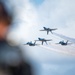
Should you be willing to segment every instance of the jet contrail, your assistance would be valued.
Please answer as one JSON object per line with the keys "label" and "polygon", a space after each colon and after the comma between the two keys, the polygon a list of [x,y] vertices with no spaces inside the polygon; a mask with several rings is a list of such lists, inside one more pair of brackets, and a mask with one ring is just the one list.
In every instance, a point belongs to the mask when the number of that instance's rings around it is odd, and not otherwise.
{"label": "jet contrail", "polygon": [[54,32],[53,34],[57,36],[66,40],[68,40],[73,43],[71,46],[73,48],[75,48],[75,38],[73,38],[60,34]]}
{"label": "jet contrail", "polygon": [[51,51],[56,52],[67,55],[75,56],[75,51],[70,51],[72,52],[69,51],[64,50],[66,51],[62,50],[61,50],[53,48],[47,47],[42,45],[38,45],[41,47]]}
{"label": "jet contrail", "polygon": [[52,44],[54,45],[50,44],[50,47],[51,45],[54,49],[63,50],[61,51],[66,51],[73,54],[75,53],[75,48],[69,45],[65,46],[59,45]]}
{"label": "jet contrail", "polygon": [[71,47],[75,48],[75,45],[71,45]]}
{"label": "jet contrail", "polygon": [[75,44],[75,38],[68,37],[64,35],[56,33],[53,33],[53,34],[62,38],[68,40],[73,43]]}

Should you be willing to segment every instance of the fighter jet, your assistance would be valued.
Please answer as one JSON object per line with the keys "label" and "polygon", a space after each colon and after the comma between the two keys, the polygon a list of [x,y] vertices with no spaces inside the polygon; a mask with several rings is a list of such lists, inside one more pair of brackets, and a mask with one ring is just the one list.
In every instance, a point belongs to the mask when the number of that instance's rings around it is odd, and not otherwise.
{"label": "fighter jet", "polygon": [[32,42],[33,41],[29,42],[28,42],[25,44],[23,45],[35,46],[40,44],[36,44],[36,40],[33,44]]}
{"label": "fighter jet", "polygon": [[60,44],[66,46],[66,45],[70,45],[72,43],[68,43],[68,39],[66,42],[62,41],[61,41],[58,43],[56,44]]}
{"label": "fighter jet", "polygon": [[34,41],[41,41],[43,46],[44,41],[47,45],[47,41],[52,41],[52,39],[48,39],[50,40],[42,38],[37,38],[39,39]]}
{"label": "fighter jet", "polygon": [[52,33],[55,35],[63,39],[68,40],[70,41],[68,42],[71,42],[75,44],[75,38],[70,37],[62,34],[56,33]]}
{"label": "fighter jet", "polygon": [[47,36],[49,33],[50,31],[53,35],[52,31],[57,30],[57,28],[52,29],[44,27],[43,26],[44,30],[39,30],[42,31],[47,31]]}

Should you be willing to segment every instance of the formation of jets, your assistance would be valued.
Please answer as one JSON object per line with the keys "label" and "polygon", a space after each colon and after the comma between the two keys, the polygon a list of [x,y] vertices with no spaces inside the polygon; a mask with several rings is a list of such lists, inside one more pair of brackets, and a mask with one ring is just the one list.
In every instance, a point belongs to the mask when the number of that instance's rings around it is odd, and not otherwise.
{"label": "formation of jets", "polygon": [[[41,41],[43,46],[44,41],[47,45],[47,41],[52,41],[52,39],[39,38],[37,39],[39,40],[34,40],[35,42],[33,44],[31,40],[31,42],[27,42],[26,44],[23,45],[35,46],[40,44],[36,44],[36,41]],[[47,36],[50,31],[53,35],[53,33],[52,31],[57,30],[57,28],[52,29],[44,27],[43,26],[44,30],[39,30],[42,31],[47,31]],[[68,39],[66,42],[62,41],[61,41],[58,43],[55,44],[60,44],[64,46],[68,45],[69,44],[71,43],[68,43]]]}

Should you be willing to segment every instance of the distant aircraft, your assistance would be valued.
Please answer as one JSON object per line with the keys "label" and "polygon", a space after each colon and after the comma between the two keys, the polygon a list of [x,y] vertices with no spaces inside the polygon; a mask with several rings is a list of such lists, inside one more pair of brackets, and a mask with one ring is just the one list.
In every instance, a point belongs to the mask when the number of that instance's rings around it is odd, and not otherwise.
{"label": "distant aircraft", "polygon": [[56,44],[60,44],[65,46],[70,44],[72,43],[68,43],[68,39],[66,42],[62,41],[61,41],[58,43]]}
{"label": "distant aircraft", "polygon": [[40,44],[36,44],[36,40],[33,44],[32,42],[33,41],[29,42],[28,42],[25,44],[23,45],[35,46]]}
{"label": "distant aircraft", "polygon": [[44,30],[39,30],[42,31],[47,31],[47,36],[49,33],[50,31],[53,35],[52,31],[57,30],[57,28],[52,29],[44,27],[43,26]]}
{"label": "distant aircraft", "polygon": [[66,40],[68,40],[73,43],[75,44],[75,38],[70,37],[62,34],[56,33],[54,32],[53,34],[57,36]]}
{"label": "distant aircraft", "polygon": [[39,39],[34,41],[41,41],[43,46],[44,41],[47,45],[47,41],[52,41],[52,39],[46,40],[48,39],[41,38],[37,38]]}

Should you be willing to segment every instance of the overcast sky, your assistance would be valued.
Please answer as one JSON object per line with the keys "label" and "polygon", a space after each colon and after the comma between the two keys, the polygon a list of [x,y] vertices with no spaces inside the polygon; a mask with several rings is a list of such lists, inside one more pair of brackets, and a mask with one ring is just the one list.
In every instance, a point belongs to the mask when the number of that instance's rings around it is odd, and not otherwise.
{"label": "overcast sky", "polygon": [[[52,40],[54,41],[50,42],[49,41],[47,46],[45,43],[43,47],[40,47],[42,46],[36,47],[22,46],[26,53],[25,53],[27,57],[34,65],[33,65],[36,71],[35,70],[36,74],[34,75],[75,75],[75,58],[74,56],[66,55],[68,54],[63,54],[60,52],[59,51],[60,50],[69,51],[67,50],[72,51],[70,50],[74,51],[75,47],[73,46],[69,46],[65,47],[60,45],[56,45],[53,43],[56,43],[63,39],[49,33],[49,35],[46,34],[46,32],[41,32],[38,30],[43,29],[43,26],[51,28],[57,28],[59,29],[54,32],[65,35],[69,37],[74,38],[75,36],[74,34],[75,30],[75,1],[73,0],[12,0],[14,1],[7,0],[6,5],[11,14],[12,11],[13,13],[14,19],[12,25],[13,23],[11,33],[14,35],[12,39],[17,40],[15,41],[19,42],[19,40],[23,43],[25,43],[29,41],[33,41],[37,39],[39,37],[49,39],[54,39]],[[53,51],[51,50],[59,50],[57,51],[59,52]],[[42,43],[38,42],[36,42],[40,44]],[[9,37],[12,37],[10,34]],[[9,5],[11,6],[9,9]],[[14,9],[11,9],[12,8]],[[52,45],[51,44],[52,42]]]}

